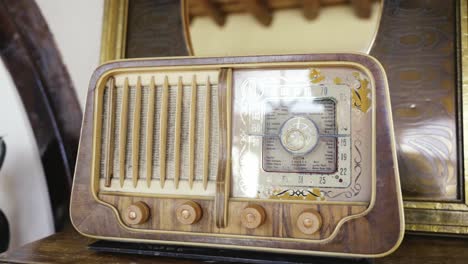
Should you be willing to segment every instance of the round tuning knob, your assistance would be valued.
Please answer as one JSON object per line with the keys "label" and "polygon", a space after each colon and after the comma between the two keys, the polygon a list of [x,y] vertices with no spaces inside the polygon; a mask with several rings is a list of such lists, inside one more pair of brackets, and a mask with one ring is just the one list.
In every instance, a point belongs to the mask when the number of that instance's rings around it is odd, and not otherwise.
{"label": "round tuning knob", "polygon": [[190,225],[195,223],[199,221],[202,216],[202,210],[200,206],[200,205],[195,202],[191,201],[188,201],[181,205],[176,209],[176,217],[179,222],[183,224]]}
{"label": "round tuning knob", "polygon": [[150,214],[150,212],[149,208],[147,204],[141,201],[134,203],[127,207],[124,213],[124,220],[127,224],[132,225],[137,225],[145,223],[149,218]]}
{"label": "round tuning knob", "polygon": [[300,214],[297,220],[297,226],[301,232],[307,235],[309,235],[313,234],[319,230],[321,230],[320,229],[322,225],[322,218],[320,214],[315,210],[311,209],[305,211]]}
{"label": "round tuning knob", "polygon": [[266,214],[264,208],[258,205],[250,205],[248,206],[242,210],[241,215],[241,222],[244,227],[251,229],[257,228],[263,224],[266,218]]}

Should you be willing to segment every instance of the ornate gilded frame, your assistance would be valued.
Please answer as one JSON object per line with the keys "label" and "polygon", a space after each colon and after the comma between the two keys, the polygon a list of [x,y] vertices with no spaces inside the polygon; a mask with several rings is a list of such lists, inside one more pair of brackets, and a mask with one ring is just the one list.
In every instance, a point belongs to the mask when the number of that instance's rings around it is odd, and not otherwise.
{"label": "ornate gilded frame", "polygon": [[[464,170],[463,175],[463,189],[461,202],[409,201],[404,201],[406,228],[407,231],[429,232],[459,234],[468,234],[468,171]],[[105,2],[101,49],[101,62],[112,60],[126,58],[125,53],[127,22],[128,0],[106,0]],[[463,137],[468,139],[468,0],[461,0],[457,1],[458,19],[457,41],[459,45],[458,63],[460,64],[459,78],[461,85],[461,95],[462,109],[461,114]],[[464,157],[468,157],[468,143],[463,140],[463,153]],[[190,47],[190,40],[187,33],[185,32],[186,41]],[[468,167],[468,159],[465,158],[463,164],[465,168]],[[182,8],[186,8],[186,0],[182,0]],[[185,30],[187,31],[187,24],[184,24]],[[184,10],[180,11],[185,14]]]}

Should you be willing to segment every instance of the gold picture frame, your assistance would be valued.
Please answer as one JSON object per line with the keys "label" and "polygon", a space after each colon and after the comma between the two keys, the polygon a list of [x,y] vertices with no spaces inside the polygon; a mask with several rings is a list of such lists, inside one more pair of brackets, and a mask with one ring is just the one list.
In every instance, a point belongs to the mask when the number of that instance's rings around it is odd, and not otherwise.
{"label": "gold picture frame", "polygon": [[[468,172],[465,168],[461,173],[460,182],[462,188],[460,201],[430,201],[430,199],[425,201],[404,201],[406,229],[408,231],[437,233],[460,234],[468,234]],[[125,52],[127,36],[127,21],[129,0],[106,0],[105,2],[101,49],[101,62],[126,58]],[[459,65],[458,77],[461,88],[458,96],[461,96],[461,119],[462,137],[468,139],[468,0],[458,0],[456,3],[457,16],[456,23],[458,23],[456,32],[459,51],[457,58]],[[183,17],[184,34],[189,48],[190,44],[187,33],[187,17]],[[186,10],[187,0],[181,0],[181,15],[187,16]],[[463,156],[468,158],[468,143],[464,141],[458,140],[463,143]],[[468,168],[468,159],[464,158],[463,167]]]}

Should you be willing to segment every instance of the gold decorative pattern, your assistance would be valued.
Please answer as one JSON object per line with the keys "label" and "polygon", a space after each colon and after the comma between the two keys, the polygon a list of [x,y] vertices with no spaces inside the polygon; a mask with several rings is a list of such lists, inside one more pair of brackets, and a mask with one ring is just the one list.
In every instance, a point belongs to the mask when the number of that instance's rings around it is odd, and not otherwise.
{"label": "gold decorative pattern", "polygon": [[280,200],[302,200],[317,201],[321,201],[325,200],[325,198],[321,192],[319,188],[314,188],[310,189],[305,189],[300,191],[294,190],[284,190],[280,192],[270,196],[269,199]]}
{"label": "gold decorative pattern", "polygon": [[359,74],[360,73],[355,73],[353,74],[359,82],[361,84],[357,87],[352,89],[352,105],[363,112],[367,112],[369,109],[371,105],[371,99],[369,98],[370,90],[368,86],[369,86],[369,81],[366,79],[362,79]]}
{"label": "gold decorative pattern", "polygon": [[313,68],[312,68],[310,73],[309,76],[311,82],[317,84],[315,83],[319,83],[325,79],[325,78],[320,71],[320,70]]}

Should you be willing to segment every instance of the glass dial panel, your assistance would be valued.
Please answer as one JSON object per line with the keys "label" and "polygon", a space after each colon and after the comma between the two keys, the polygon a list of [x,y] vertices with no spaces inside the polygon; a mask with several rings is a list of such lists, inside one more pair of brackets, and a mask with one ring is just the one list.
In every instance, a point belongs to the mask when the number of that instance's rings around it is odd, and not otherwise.
{"label": "glass dial panel", "polygon": [[[299,200],[362,201],[369,201],[371,196],[372,156],[372,125],[371,90],[368,77],[357,69],[342,67],[326,67],[318,68],[257,70],[235,69],[233,76],[233,144],[232,154],[233,196],[247,198]],[[359,101],[359,97],[364,98],[363,102]]]}

